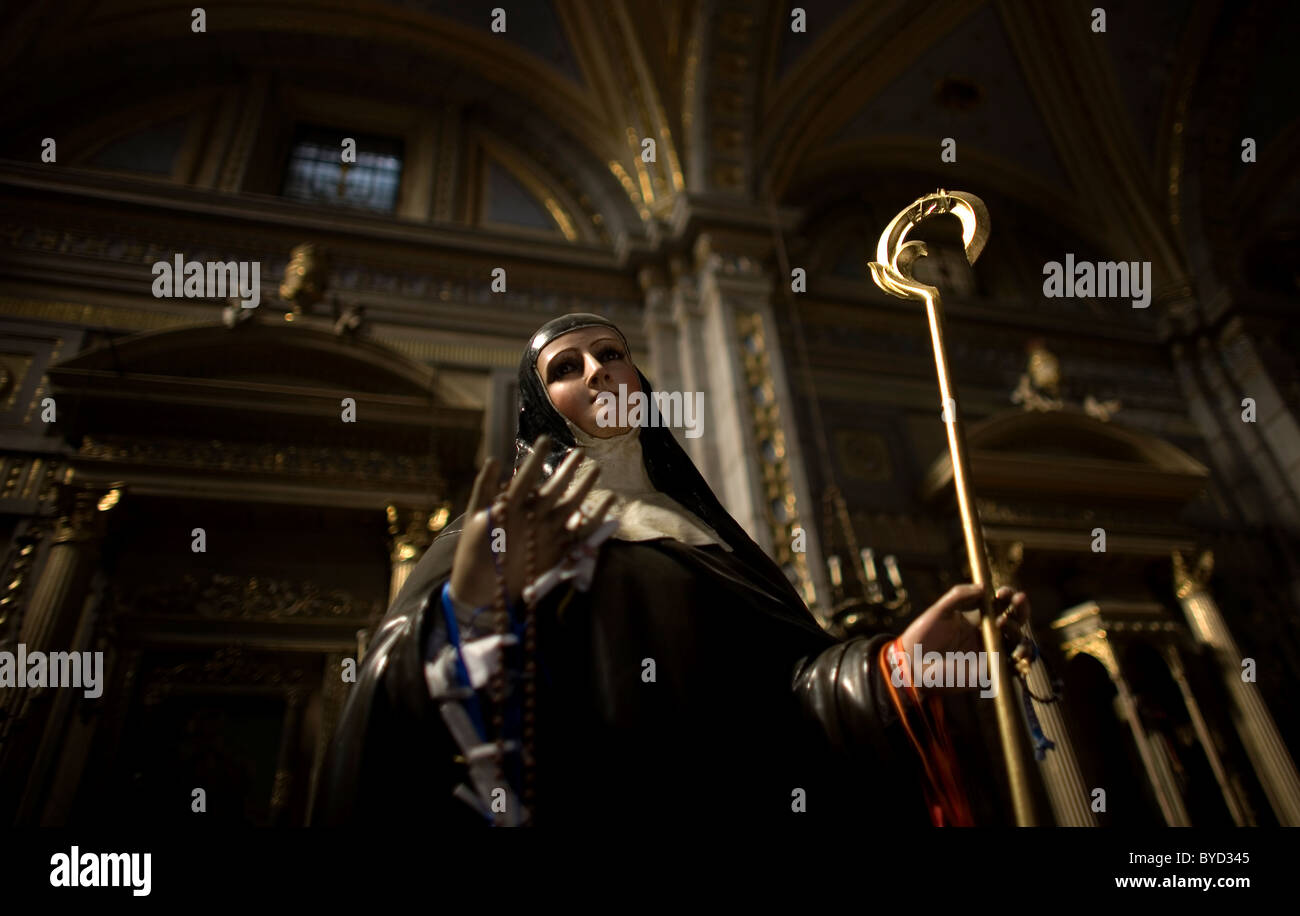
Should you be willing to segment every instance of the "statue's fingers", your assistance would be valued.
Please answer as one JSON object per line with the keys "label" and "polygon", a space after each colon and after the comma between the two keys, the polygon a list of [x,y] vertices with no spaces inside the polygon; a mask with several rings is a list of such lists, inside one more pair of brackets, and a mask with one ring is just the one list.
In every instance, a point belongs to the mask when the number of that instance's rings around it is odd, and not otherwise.
{"label": "statue's fingers", "polygon": [[1029,618],[1029,606],[1027,596],[1022,592],[1016,592],[1006,600],[1006,607],[997,618],[997,622],[1000,627],[1010,625],[1023,625]]}
{"label": "statue's fingers", "polygon": [[952,587],[937,603],[944,607],[944,616],[951,618],[961,617],[972,630],[979,627],[986,588],[973,582]]}
{"label": "statue's fingers", "polygon": [[964,583],[953,587],[935,603],[941,605],[945,612],[962,611],[979,608],[984,590],[982,586],[972,583]]}
{"label": "statue's fingers", "polygon": [[572,491],[565,496],[555,507],[555,514],[567,522],[571,515],[580,509],[585,498],[592,488],[600,472],[599,466],[593,464],[578,480]]}
{"label": "statue's fingers", "polygon": [[531,453],[514,477],[507,492],[507,498],[511,512],[519,508],[532,490],[540,476],[551,441],[549,435],[543,434],[533,443]]}
{"label": "statue's fingers", "polygon": [[581,448],[574,448],[567,455],[550,479],[539,490],[539,500],[538,511],[546,511],[558,499],[564,494],[573,475],[581,463],[583,455]]}
{"label": "statue's fingers", "polygon": [[489,456],[484,462],[474,482],[469,500],[467,513],[471,515],[486,508],[490,504],[491,496],[495,494],[499,477],[498,464],[494,457]]}

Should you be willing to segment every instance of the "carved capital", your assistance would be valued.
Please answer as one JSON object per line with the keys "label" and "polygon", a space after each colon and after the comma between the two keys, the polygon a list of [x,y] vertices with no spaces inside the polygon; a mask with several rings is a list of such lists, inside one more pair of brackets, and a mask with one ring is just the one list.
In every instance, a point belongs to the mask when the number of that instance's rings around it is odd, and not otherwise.
{"label": "carved capital", "polygon": [[1172,552],[1174,583],[1177,596],[1181,601],[1199,592],[1207,591],[1210,578],[1212,574],[1214,561],[1213,552],[1207,549],[1200,552],[1197,558],[1195,568],[1190,570],[1181,550]]}
{"label": "carved capital", "polygon": [[1061,649],[1067,662],[1079,654],[1087,654],[1098,660],[1105,668],[1112,680],[1120,678],[1120,670],[1116,656],[1105,629],[1098,629],[1079,637],[1062,643]]}

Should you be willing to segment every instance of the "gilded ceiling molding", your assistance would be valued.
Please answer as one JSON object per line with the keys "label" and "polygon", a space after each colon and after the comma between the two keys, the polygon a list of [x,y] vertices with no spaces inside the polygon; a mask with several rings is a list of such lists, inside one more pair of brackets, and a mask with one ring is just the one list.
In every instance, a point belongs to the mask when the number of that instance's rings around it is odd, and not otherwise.
{"label": "gilded ceiling molding", "polygon": [[643,225],[649,222],[652,216],[641,184],[631,176],[639,173],[634,161],[640,154],[639,141],[633,146],[629,133],[637,134],[636,105],[629,102],[629,88],[637,79],[628,58],[633,52],[624,45],[618,24],[612,20],[612,5],[580,2],[556,3],[556,11],[570,36],[572,45],[584,69],[591,77],[592,106],[604,122],[600,142],[587,142],[587,148],[605,167],[622,190],[628,203]]}
{"label": "gilded ceiling molding", "polygon": [[1157,184],[1165,200],[1171,225],[1178,231],[1183,218],[1182,189],[1190,101],[1211,41],[1217,37],[1214,26],[1221,10],[1222,0],[1194,4],[1177,53],[1160,126],[1157,132],[1158,144],[1155,163]]}
{"label": "gilded ceiling molding", "polygon": [[747,195],[753,186],[756,172],[758,70],[756,64],[760,58],[763,35],[760,8],[735,0],[719,0],[713,5],[709,36],[712,42],[706,52],[708,87],[711,94],[716,92],[716,99],[706,100],[706,106],[699,116],[709,118],[702,136],[708,145],[707,189]]}
{"label": "gilded ceiling molding", "polygon": [[[665,111],[662,94],[647,62],[636,24],[632,22],[625,5],[620,2],[611,5],[610,12],[619,41],[619,57],[623,72],[623,83],[629,88],[624,97],[624,108],[628,122],[627,137],[635,165],[640,177],[641,194],[653,211],[662,214],[672,207],[672,196],[684,189],[684,179],[676,150],[672,128]],[[641,144],[648,137],[655,140],[655,162],[643,162]]]}

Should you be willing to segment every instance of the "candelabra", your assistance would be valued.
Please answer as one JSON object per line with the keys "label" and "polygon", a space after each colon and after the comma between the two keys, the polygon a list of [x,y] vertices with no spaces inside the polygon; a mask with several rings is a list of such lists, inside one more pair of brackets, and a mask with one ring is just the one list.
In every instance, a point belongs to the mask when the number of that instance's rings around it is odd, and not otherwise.
{"label": "candelabra", "polygon": [[859,567],[855,569],[858,588],[852,591],[846,586],[841,558],[834,554],[828,556],[827,563],[832,589],[833,602],[830,615],[832,629],[840,636],[867,635],[888,629],[897,622],[910,616],[911,604],[908,592],[903,584],[901,571],[896,557],[891,554],[883,557],[885,576],[883,580],[878,573],[874,549],[862,548],[858,553]]}

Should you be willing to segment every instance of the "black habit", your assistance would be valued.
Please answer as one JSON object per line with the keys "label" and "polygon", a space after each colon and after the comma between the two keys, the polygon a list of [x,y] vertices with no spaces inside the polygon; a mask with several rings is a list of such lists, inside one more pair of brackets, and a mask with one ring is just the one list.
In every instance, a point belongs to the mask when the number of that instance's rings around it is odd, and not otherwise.
{"label": "black habit", "polygon": [[[922,826],[928,824],[919,763],[893,708],[877,658],[887,635],[838,641],[822,630],[783,573],[723,508],[668,429],[642,428],[644,463],[653,484],[708,524],[728,546],[692,546],[671,538],[642,541],[608,540],[601,546],[591,587],[583,593],[563,584],[541,600],[536,609],[538,660],[534,823],[540,827],[831,823]],[[450,523],[424,554],[371,639],[325,761],[313,810],[312,825],[365,825],[487,826],[484,816],[451,794],[466,772],[425,680],[424,665],[448,640],[440,605],[465,516]],[[537,354],[551,339],[581,327],[614,325],[598,315],[581,314],[555,319],[532,337],[521,361],[517,468],[543,431],[554,443],[543,474],[549,476],[575,442],[534,371]],[[643,680],[646,659],[654,660],[655,680]],[[654,390],[642,374],[643,391]]]}

